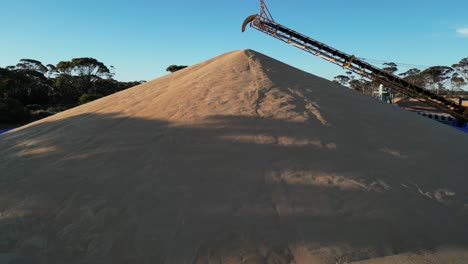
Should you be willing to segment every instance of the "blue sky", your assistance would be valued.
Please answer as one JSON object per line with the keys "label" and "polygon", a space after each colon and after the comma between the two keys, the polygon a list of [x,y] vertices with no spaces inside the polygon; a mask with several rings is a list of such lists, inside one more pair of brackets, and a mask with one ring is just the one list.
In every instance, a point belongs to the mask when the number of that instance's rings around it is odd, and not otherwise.
{"label": "blue sky", "polygon": [[[75,1],[53,0],[0,0],[0,22],[2,26],[0,42],[0,66],[14,65],[22,58],[37,59],[47,64],[78,57],[94,57],[108,65],[115,66],[117,80],[150,80],[165,74],[166,67],[171,64],[191,65],[228,51],[248,48],[253,49],[309,72],[330,79],[344,71],[338,67],[314,57],[250,28],[245,34],[240,33],[240,27],[245,17],[258,12],[259,0],[224,1],[214,0],[184,1],[135,0],[85,0]],[[359,57],[421,65],[450,65],[468,56],[468,0],[387,1],[365,0],[346,1],[340,0],[315,1],[304,0],[266,0],[276,21],[327,44]]]}

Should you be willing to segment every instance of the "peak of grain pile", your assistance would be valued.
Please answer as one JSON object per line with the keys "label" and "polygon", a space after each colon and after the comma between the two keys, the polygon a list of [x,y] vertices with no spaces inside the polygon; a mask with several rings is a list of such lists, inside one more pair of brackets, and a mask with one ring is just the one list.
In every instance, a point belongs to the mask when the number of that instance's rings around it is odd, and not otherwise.
{"label": "peak of grain pile", "polygon": [[468,235],[468,147],[468,136],[451,128],[378,101],[287,65],[252,50],[242,50],[228,53],[177,72],[20,128],[0,136],[0,263],[233,263],[305,263],[349,263],[356,260],[368,263],[466,263]]}

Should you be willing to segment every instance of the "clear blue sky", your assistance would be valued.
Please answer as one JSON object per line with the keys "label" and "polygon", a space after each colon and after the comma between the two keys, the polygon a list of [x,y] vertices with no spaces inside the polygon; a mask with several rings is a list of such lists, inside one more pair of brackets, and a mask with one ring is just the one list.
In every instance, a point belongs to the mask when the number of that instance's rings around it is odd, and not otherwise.
{"label": "clear blue sky", "polygon": [[[14,65],[22,58],[37,59],[47,64],[78,57],[93,57],[109,65],[115,66],[118,80],[150,80],[165,74],[166,67],[171,64],[191,65],[231,50],[250,48],[322,77],[330,78],[344,71],[339,68],[251,29],[242,35],[239,29],[245,17],[258,12],[259,0],[225,1],[214,0],[184,1],[136,0],[81,0],[77,1],[53,0],[0,0],[0,23],[1,27],[0,50],[0,66]],[[415,1],[401,0],[387,1],[365,0],[346,1],[340,0],[314,1],[306,0],[266,0],[276,21],[346,52],[360,57],[422,65],[450,65],[468,56],[468,0],[437,0]]]}

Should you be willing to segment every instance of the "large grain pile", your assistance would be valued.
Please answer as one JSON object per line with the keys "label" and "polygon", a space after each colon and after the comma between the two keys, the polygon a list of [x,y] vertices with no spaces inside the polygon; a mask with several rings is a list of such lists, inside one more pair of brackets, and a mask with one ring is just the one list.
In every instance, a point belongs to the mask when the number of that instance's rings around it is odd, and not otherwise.
{"label": "large grain pile", "polygon": [[468,136],[454,129],[378,101],[287,65],[251,50],[229,53],[147,83],[56,115],[0,136],[0,263],[103,263],[188,263],[192,264],[243,263],[285,264],[290,263],[338,263],[374,259],[374,263],[466,263],[468,235]]}

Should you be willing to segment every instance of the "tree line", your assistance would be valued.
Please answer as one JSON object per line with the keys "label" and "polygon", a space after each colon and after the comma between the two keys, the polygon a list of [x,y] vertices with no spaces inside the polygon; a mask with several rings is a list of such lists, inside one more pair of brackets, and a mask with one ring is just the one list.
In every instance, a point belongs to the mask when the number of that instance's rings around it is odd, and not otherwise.
{"label": "tree line", "polygon": [[64,110],[134,86],[142,83],[144,81],[126,82],[120,82],[114,79],[115,71],[114,66],[108,66],[94,58],[75,58],[68,61],[62,61],[55,65],[51,64],[46,65],[39,61],[31,59],[22,59],[17,65],[0,68],[0,123],[23,123],[43,118]]}
{"label": "tree line", "polygon": [[[463,59],[451,66],[434,66],[421,70],[422,69],[412,68],[404,72],[400,72],[398,64],[392,62],[384,63],[384,67],[382,68],[385,72],[396,75],[405,80],[432,91],[440,95],[453,96],[468,95],[468,92],[464,89],[468,88],[468,57]],[[365,94],[372,95],[378,88],[380,83],[372,80],[368,80],[362,77],[358,77],[355,73],[348,71],[343,75],[334,76],[334,81],[342,85],[361,92]]]}

